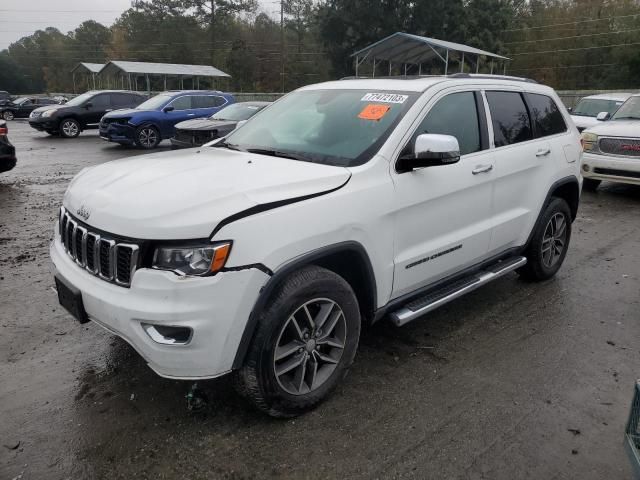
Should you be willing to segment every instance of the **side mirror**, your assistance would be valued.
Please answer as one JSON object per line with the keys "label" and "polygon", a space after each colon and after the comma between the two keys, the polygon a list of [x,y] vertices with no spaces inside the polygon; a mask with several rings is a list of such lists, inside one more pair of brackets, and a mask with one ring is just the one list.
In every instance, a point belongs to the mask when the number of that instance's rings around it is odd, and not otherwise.
{"label": "side mirror", "polygon": [[457,138],[449,135],[433,134],[421,134],[416,139],[412,153],[401,156],[397,164],[397,168],[398,172],[408,172],[420,168],[447,165],[457,163],[460,159],[460,148]]}
{"label": "side mirror", "polygon": [[88,109],[93,107],[93,103],[92,102],[88,102],[84,104],[84,108],[87,109]]}
{"label": "side mirror", "polygon": [[596,118],[599,121],[605,121],[609,119],[610,118],[610,114],[608,112],[604,111],[599,113],[598,114]]}
{"label": "side mirror", "polygon": [[236,125],[234,130],[239,128],[244,125],[247,121],[248,120],[240,120],[242,121],[238,121]]}
{"label": "side mirror", "polygon": [[569,113],[572,113],[573,109],[572,107],[568,107],[567,110]]}
{"label": "side mirror", "polygon": [[172,106],[167,106],[163,108],[163,112],[167,113],[173,111],[175,108]]}

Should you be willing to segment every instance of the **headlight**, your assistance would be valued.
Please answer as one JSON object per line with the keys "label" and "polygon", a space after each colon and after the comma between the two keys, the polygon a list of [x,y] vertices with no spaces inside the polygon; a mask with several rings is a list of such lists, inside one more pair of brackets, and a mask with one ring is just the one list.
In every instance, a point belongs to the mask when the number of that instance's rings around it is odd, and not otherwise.
{"label": "headlight", "polygon": [[157,248],[154,254],[153,263],[153,268],[165,270],[169,270],[181,275],[185,275],[202,276],[214,274],[223,268],[229,255],[231,248],[231,242],[225,242],[212,245],[175,247],[171,246]]}
{"label": "headlight", "polygon": [[49,109],[51,110],[46,110],[42,113],[42,117],[48,117],[52,116],[56,111],[57,113],[57,109]]}
{"label": "headlight", "polygon": [[595,153],[599,153],[598,140],[598,135],[592,133],[586,132],[582,134],[581,142],[583,149],[586,152]]}

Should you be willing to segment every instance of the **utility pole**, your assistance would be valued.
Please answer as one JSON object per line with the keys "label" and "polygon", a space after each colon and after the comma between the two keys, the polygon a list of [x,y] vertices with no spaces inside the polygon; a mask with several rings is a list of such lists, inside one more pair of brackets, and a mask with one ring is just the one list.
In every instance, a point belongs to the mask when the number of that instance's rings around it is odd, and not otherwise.
{"label": "utility pole", "polygon": [[284,23],[284,0],[280,0],[280,5],[281,39],[281,90],[283,94],[285,91],[285,46]]}

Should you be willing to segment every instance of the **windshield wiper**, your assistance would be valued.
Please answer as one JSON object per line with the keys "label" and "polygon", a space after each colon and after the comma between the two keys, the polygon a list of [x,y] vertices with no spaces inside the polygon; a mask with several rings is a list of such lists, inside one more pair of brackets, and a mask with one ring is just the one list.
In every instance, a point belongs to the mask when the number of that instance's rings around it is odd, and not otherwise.
{"label": "windshield wiper", "polygon": [[245,151],[252,153],[263,155],[271,156],[289,159],[304,161],[312,161],[310,159],[302,155],[298,155],[298,154],[280,151],[273,149],[250,148]]}
{"label": "windshield wiper", "polygon": [[229,143],[224,140],[223,140],[211,146],[214,147],[223,147],[231,150],[238,151],[246,152],[248,150],[241,149],[238,145]]}
{"label": "windshield wiper", "polygon": [[622,117],[618,117],[611,119],[614,120],[624,120],[629,119],[636,120],[640,120],[640,117],[638,116],[626,116]]}

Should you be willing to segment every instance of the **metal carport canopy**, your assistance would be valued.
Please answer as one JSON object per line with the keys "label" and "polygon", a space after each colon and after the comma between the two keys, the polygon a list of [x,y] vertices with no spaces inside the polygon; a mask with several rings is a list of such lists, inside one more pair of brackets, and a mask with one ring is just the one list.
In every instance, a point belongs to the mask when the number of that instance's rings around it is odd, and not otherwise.
{"label": "metal carport canopy", "polygon": [[104,67],[104,64],[95,63],[79,62],[70,72],[74,72],[80,69],[84,69],[89,73],[95,74],[99,73],[102,68]]}
{"label": "metal carport canopy", "polygon": [[212,66],[204,65],[171,64],[165,63],[138,62],[124,61],[110,61],[100,70],[100,74],[114,74],[120,72],[128,74],[155,75],[187,76],[230,77],[228,74]]}
{"label": "metal carport canopy", "polygon": [[439,58],[448,64],[449,51],[460,52],[463,57],[465,53],[478,58],[482,56],[503,60],[510,60],[510,58],[462,44],[426,37],[401,32],[397,32],[352,54],[352,57],[356,57],[356,66],[366,60],[384,60],[395,63],[419,65],[435,58]]}

